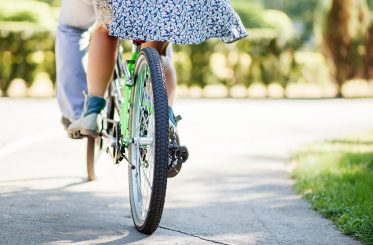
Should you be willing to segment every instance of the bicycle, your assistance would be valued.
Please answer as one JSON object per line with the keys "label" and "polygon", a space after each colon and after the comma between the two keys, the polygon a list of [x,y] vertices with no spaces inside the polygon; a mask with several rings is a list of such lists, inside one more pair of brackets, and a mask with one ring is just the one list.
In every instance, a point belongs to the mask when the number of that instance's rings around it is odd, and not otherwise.
{"label": "bicycle", "polygon": [[99,134],[95,137],[87,137],[87,172],[89,181],[95,179],[95,165],[101,153],[105,151],[111,155],[116,165],[124,160],[128,163],[129,194],[132,218],[136,229],[144,234],[151,234],[157,229],[160,222],[164,206],[168,178],[176,176],[179,172],[183,163],[188,159],[189,154],[186,146],[181,146],[176,132],[169,128],[169,115],[164,70],[159,54],[154,48],[141,48],[142,41],[133,41],[133,46],[131,58],[123,62],[119,51],[112,82],[111,80],[106,97],[108,103],[101,116],[100,123],[101,127]]}

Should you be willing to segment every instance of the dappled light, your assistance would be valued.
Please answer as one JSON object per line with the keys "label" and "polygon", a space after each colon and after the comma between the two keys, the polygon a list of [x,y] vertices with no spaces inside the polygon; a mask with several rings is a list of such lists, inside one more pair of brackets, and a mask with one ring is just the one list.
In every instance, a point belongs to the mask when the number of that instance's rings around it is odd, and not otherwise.
{"label": "dappled light", "polygon": [[67,0],[0,0],[0,244],[248,244],[373,244],[373,0]]}

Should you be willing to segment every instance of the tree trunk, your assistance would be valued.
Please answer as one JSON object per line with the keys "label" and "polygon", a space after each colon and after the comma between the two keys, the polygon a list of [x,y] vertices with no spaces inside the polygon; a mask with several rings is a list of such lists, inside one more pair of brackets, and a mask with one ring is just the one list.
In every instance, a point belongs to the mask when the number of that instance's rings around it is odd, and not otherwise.
{"label": "tree trunk", "polygon": [[[373,76],[373,24],[370,29],[370,37],[367,44],[365,44],[369,14],[367,7],[366,0],[333,0],[331,8],[326,17],[326,20],[324,28],[323,41],[326,56],[328,57],[332,64],[332,69],[334,78],[338,87],[338,96],[341,96],[341,87],[346,80],[368,76]],[[367,57],[362,56],[361,47],[365,45],[368,50]],[[370,70],[366,70],[369,66]]]}
{"label": "tree trunk", "polygon": [[366,79],[373,79],[373,22],[371,22],[369,27],[368,29],[366,42],[365,47],[366,47],[365,62],[365,69],[364,74]]}
{"label": "tree trunk", "polygon": [[337,84],[338,88],[338,96],[341,96],[341,89],[342,83],[346,80],[348,67],[347,57],[351,47],[351,39],[348,26],[351,15],[350,12],[353,4],[353,0],[333,0],[331,9],[327,16],[325,29],[324,36],[324,44],[327,57],[332,61],[333,67],[333,74]]}

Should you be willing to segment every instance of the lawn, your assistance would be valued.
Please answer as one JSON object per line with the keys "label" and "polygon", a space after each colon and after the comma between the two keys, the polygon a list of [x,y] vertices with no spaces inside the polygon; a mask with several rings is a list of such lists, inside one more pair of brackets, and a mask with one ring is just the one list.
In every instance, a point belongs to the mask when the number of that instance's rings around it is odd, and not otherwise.
{"label": "lawn", "polygon": [[293,155],[293,160],[296,165],[293,176],[296,181],[296,188],[307,200],[311,202],[314,209],[333,221],[345,234],[352,236],[366,244],[373,244],[373,131],[367,133],[348,138],[332,140],[308,145],[303,148]]}

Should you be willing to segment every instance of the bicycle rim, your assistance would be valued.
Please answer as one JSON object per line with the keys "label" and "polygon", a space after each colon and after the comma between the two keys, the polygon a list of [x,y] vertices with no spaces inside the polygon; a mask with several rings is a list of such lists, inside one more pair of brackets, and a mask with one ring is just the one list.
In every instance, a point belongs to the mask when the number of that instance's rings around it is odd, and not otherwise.
{"label": "bicycle rim", "polygon": [[130,127],[130,135],[134,138],[147,138],[152,140],[150,145],[131,144],[129,147],[129,159],[135,166],[135,170],[129,169],[129,178],[131,210],[134,223],[136,228],[143,233],[150,234],[154,232],[158,226],[162,215],[167,183],[168,143],[168,115],[167,98],[163,70],[158,53],[154,49],[148,48],[143,50],[138,59],[136,64],[135,75],[135,86],[132,92],[132,101]]}

